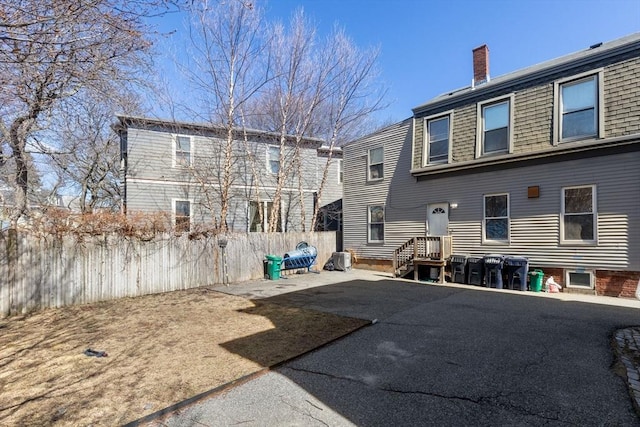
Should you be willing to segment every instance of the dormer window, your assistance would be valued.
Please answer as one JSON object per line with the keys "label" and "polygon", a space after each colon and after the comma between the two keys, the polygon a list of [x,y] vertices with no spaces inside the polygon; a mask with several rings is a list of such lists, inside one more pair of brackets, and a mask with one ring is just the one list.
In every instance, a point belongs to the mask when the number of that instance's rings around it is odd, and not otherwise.
{"label": "dormer window", "polygon": [[449,162],[450,144],[451,135],[450,134],[451,129],[450,122],[450,114],[433,117],[429,117],[425,118],[426,138],[425,148],[424,165],[447,163]]}
{"label": "dormer window", "polygon": [[513,138],[512,133],[513,111],[512,113],[513,95],[508,98],[504,98],[496,100],[490,100],[484,103],[478,104],[478,127],[480,130],[477,135],[478,139],[477,144],[477,157],[494,154],[507,153],[512,152]]}
{"label": "dormer window", "polygon": [[570,79],[564,79],[555,83],[555,90],[556,98],[554,106],[555,110],[554,143],[567,142],[583,139],[603,137],[602,98],[602,70],[598,72],[574,76]]}
{"label": "dormer window", "polygon": [[561,136],[562,140],[596,135],[597,125],[597,85],[595,76],[567,83],[560,86],[561,112]]}

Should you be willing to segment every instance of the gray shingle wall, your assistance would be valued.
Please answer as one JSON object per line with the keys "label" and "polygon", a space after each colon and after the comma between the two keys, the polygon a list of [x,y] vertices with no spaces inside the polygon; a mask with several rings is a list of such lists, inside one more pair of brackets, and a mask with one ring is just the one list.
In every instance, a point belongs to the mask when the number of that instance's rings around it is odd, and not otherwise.
{"label": "gray shingle wall", "polygon": [[514,104],[514,153],[521,153],[534,151],[551,147],[551,137],[553,106],[553,84],[546,84],[544,85],[525,89],[516,93]]}
{"label": "gray shingle wall", "polygon": [[420,118],[415,120],[414,127],[415,125],[414,136],[413,163],[413,168],[421,168],[423,159],[422,152],[423,154],[424,132],[424,119]]}
{"label": "gray shingle wall", "polygon": [[605,94],[605,137],[612,137],[630,134],[640,132],[640,80],[640,58],[632,58],[632,59],[612,65],[606,68],[604,76]]}
{"label": "gray shingle wall", "polygon": [[452,162],[461,162],[475,159],[476,122],[477,121],[476,112],[476,103],[457,108],[453,114],[452,127]]}
{"label": "gray shingle wall", "polygon": [[[604,119],[605,137],[616,137],[640,132],[640,58],[636,57],[612,63],[598,63],[588,67],[582,67],[547,80],[538,80],[533,86],[516,88],[513,92],[515,96],[514,104],[514,153],[523,153],[552,148],[553,134],[554,80],[604,67]],[[478,99],[465,105],[455,107],[452,125],[452,163],[474,160],[475,155],[477,116],[477,102],[481,102],[485,99]],[[413,168],[422,168],[423,132],[423,118],[416,118]]]}

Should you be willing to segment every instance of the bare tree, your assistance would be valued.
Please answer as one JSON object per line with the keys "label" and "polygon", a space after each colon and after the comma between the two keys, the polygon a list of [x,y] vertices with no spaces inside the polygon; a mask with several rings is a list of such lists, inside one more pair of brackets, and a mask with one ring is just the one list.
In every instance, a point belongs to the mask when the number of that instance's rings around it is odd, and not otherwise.
{"label": "bare tree", "polygon": [[322,205],[322,195],[327,183],[329,170],[332,163],[334,149],[338,147],[352,139],[370,125],[371,114],[385,108],[384,99],[386,90],[377,81],[378,74],[376,68],[378,49],[359,50],[341,29],[336,29],[324,49],[321,63],[332,65],[332,71],[328,77],[330,84],[319,115],[323,120],[319,123],[327,148],[327,154],[317,192],[315,207],[312,218],[312,226],[314,230],[318,217],[318,213]]}
{"label": "bare tree", "polygon": [[[283,187],[288,183],[292,182],[291,178],[298,164],[299,148],[296,140],[293,159],[287,157],[287,146],[291,144],[289,134],[303,135],[309,122],[314,106],[306,106],[304,100],[312,85],[313,77],[312,51],[315,38],[315,31],[306,19],[301,9],[293,17],[288,33],[280,23],[273,28],[274,35],[270,47],[273,53],[275,78],[272,82],[267,99],[274,107],[273,116],[274,126],[279,136],[279,165],[276,177],[276,186],[273,196],[273,202],[268,231],[272,232],[276,230],[281,208]],[[304,211],[304,204],[300,206]]]}
{"label": "bare tree", "polygon": [[199,96],[200,110],[205,121],[224,127],[225,133],[222,145],[211,150],[218,155],[219,165],[215,170],[208,169],[208,176],[214,176],[215,181],[201,187],[217,191],[219,203],[219,225],[222,232],[228,229],[227,218],[232,197],[231,190],[237,175],[234,170],[235,163],[242,150],[236,150],[236,140],[242,140],[240,112],[246,102],[258,93],[269,78],[269,61],[264,59],[264,50],[261,12],[250,3],[240,0],[230,0],[225,2],[205,1],[191,8],[192,24],[190,33],[193,64],[185,64],[181,67],[186,71],[189,82]]}
{"label": "bare tree", "polygon": [[141,1],[109,0],[6,0],[0,2],[0,123],[0,139],[9,146],[14,164],[15,209],[10,217],[13,223],[28,212],[27,193],[29,186],[29,171],[27,165],[27,144],[36,132],[46,127],[56,106],[63,101],[74,97],[87,87],[107,97],[113,86],[131,83],[146,65],[151,45],[143,18],[146,13],[156,8],[158,4]]}
{"label": "bare tree", "polygon": [[[246,138],[246,125],[268,131],[275,136],[262,140],[278,147],[277,169],[273,169],[273,191],[270,197],[267,231],[278,231],[286,196],[290,204],[297,201],[302,221],[302,229],[306,228],[308,213],[305,201],[311,187],[317,191],[318,201],[322,197],[333,150],[353,135],[356,128],[362,125],[373,112],[382,107],[381,101],[383,93],[374,86],[376,76],[374,67],[377,57],[377,50],[361,51],[339,30],[326,40],[318,40],[315,29],[300,9],[286,27],[280,24],[268,28],[262,23],[260,11],[251,4],[238,0],[213,3],[209,0],[192,8],[190,62],[182,65],[194,95],[190,101],[198,106],[191,115],[224,130],[224,136],[210,138],[208,151],[214,155],[214,159],[196,158],[192,170],[193,175],[222,230],[228,229],[227,216],[234,196],[233,185],[242,179],[245,188],[252,187],[256,198],[271,179],[271,174],[260,178],[258,171],[263,169],[256,160],[255,146],[251,147]],[[303,169],[309,165],[304,148],[319,145],[318,141],[310,141],[310,137],[326,137],[330,153],[321,173],[322,181]],[[318,214],[318,203],[311,216],[312,228]]]}
{"label": "bare tree", "polygon": [[[326,161],[322,166],[320,183],[317,183],[316,201],[311,220],[314,229],[336,147],[354,137],[363,128],[367,127],[372,114],[383,107],[384,90],[377,83],[376,65],[378,54],[377,49],[359,50],[341,29],[337,29],[323,42],[317,41],[315,29],[300,10],[293,17],[287,30],[281,25],[275,27],[273,41],[271,45],[275,77],[265,98],[260,101],[263,110],[271,114],[270,121],[263,119],[262,123],[271,123],[280,137],[280,162],[269,230],[275,231],[276,213],[280,211],[283,186],[296,181],[302,226],[306,227],[306,212],[304,190],[306,176],[302,156],[302,148],[310,137],[319,136],[325,140]],[[287,151],[287,145],[294,147]]]}
{"label": "bare tree", "polygon": [[64,191],[78,195],[77,200],[79,210],[84,213],[90,212],[99,207],[114,210],[119,209],[120,197],[119,177],[120,169],[120,138],[112,129],[116,113],[135,114],[141,110],[140,104],[136,95],[130,92],[113,93],[106,99],[85,89],[78,94],[71,102],[62,102],[58,107],[49,129],[44,135],[49,142],[49,146],[35,143],[49,161],[51,170],[58,178],[58,191]]}

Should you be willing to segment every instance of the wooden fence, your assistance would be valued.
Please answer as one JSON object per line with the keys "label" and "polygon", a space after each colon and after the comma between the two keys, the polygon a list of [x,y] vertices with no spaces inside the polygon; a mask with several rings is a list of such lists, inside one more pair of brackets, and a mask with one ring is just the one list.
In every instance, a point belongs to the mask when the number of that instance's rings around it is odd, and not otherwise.
{"label": "wooden fence", "polygon": [[[113,235],[79,238],[75,236],[55,237],[38,237],[25,234],[4,232],[0,234],[0,316],[8,316],[42,309],[157,293],[225,283],[220,237],[206,237],[190,240],[188,236],[163,235],[149,241]],[[318,254],[315,268],[320,269],[336,249],[336,232],[304,233],[265,233],[231,234],[224,237],[229,241],[225,249],[226,269],[229,284],[263,277],[263,261],[266,254],[282,255],[295,249],[301,240],[317,248]]]}

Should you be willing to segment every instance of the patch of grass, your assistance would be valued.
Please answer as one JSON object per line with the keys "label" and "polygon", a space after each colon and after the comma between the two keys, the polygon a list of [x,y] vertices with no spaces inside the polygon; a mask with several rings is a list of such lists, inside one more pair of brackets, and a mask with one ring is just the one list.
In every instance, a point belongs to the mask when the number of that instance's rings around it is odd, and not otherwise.
{"label": "patch of grass", "polygon": [[[188,290],[45,311],[30,316],[0,320],[0,425],[122,425],[186,399],[311,350],[360,327],[369,322],[310,310],[252,301],[219,293],[206,288]],[[83,352],[88,348],[108,352],[108,358],[87,357]]]}

